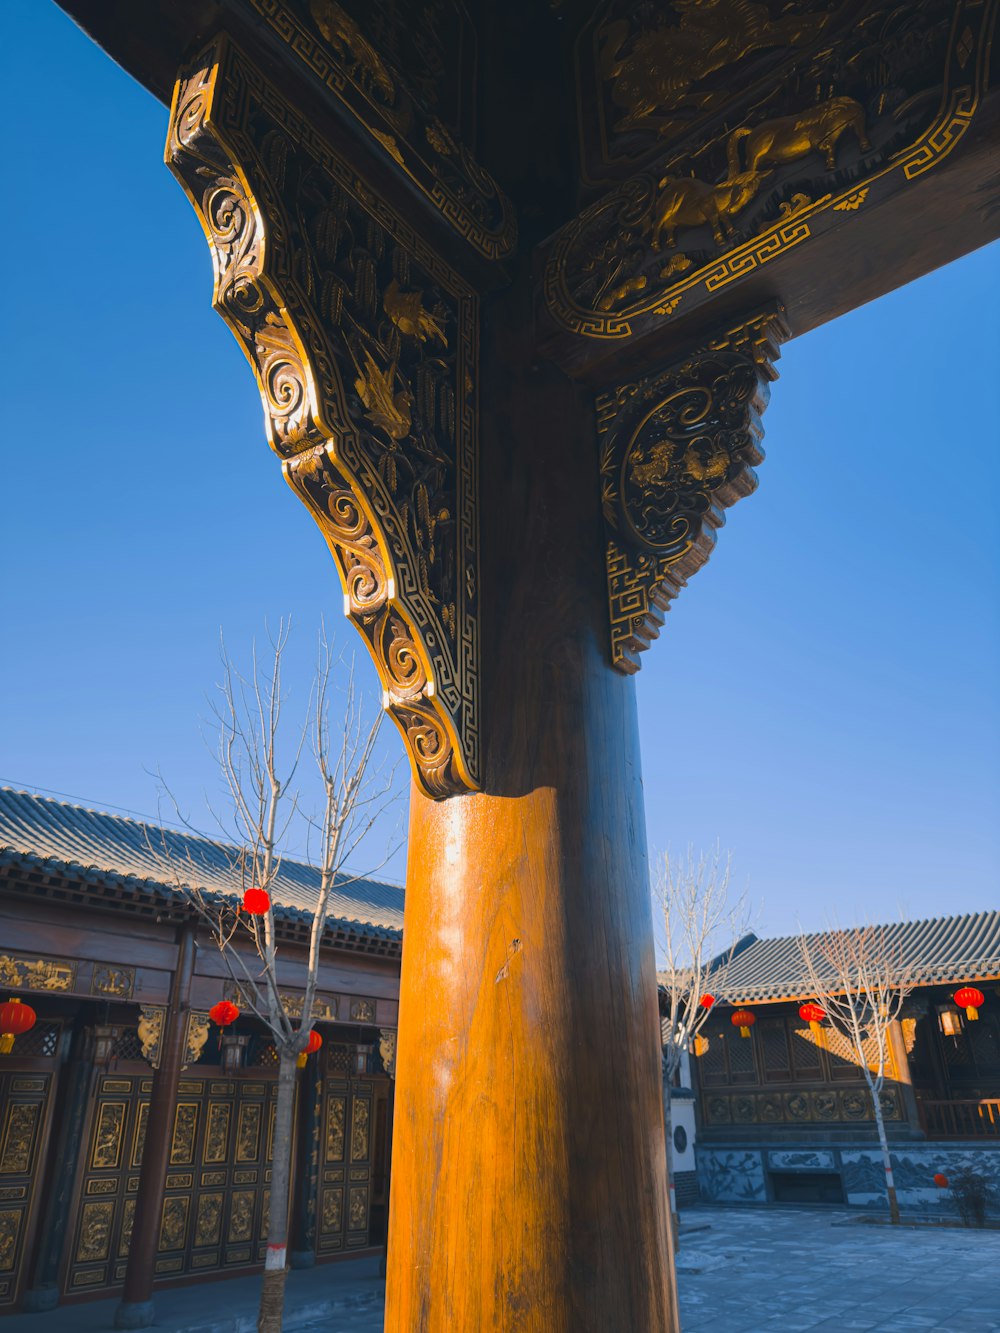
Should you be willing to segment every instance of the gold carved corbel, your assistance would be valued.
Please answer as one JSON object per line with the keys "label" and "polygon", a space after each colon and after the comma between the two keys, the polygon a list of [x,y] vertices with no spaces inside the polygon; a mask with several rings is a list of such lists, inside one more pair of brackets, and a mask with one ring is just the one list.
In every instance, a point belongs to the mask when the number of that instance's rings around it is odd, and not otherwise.
{"label": "gold carved corbel", "polygon": [[596,399],[613,666],[627,674],[639,670],[638,654],[657,636],[670,602],[709,557],[726,508],[756,488],[755,466],[763,460],[761,416],[767,404],[781,342],[789,335],[780,312],[774,309],[732,327],[661,372],[637,382],[623,384]]}
{"label": "gold carved corbel", "polygon": [[476,295],[295,111],[234,43],[222,34],[181,74],[174,91],[165,158],[198,213],[214,259],[214,306],[240,342],[258,379],[270,444],[282,459],[285,478],[311,511],[330,547],[343,585],[345,612],[365,638],[382,679],[384,704],[405,738],[415,779],[427,795],[437,798],[477,789],[480,771],[476,400],[478,307]]}
{"label": "gold carved corbel", "polygon": [[188,1013],[186,1028],[185,1052],[182,1070],[196,1063],[200,1058],[208,1038],[210,1027],[209,1016],[207,1012],[193,1010]]}
{"label": "gold carved corbel", "polygon": [[159,1068],[162,1038],[167,1009],[161,1006],[141,1005],[137,1031],[143,1057],[154,1069]]}

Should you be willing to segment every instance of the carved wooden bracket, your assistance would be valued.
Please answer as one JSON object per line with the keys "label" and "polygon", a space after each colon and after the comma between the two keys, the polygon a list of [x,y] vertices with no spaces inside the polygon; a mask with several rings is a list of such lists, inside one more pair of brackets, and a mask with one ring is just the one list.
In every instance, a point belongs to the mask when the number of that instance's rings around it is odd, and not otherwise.
{"label": "carved wooden bracket", "polygon": [[477,788],[479,775],[479,681],[476,385],[479,305],[474,293],[296,112],[229,38],[222,34],[181,74],[174,91],[165,158],[196,209],[214,257],[214,304],[242,345],[258,379],[271,446],[284,460],[285,477],[313,514],[331,549],[343,584],[345,612],[365,637],[382,679],[384,704],[405,738],[415,778],[427,795],[438,798]]}
{"label": "carved wooden bracket", "polygon": [[709,557],[726,508],[756,488],[753,467],[763,460],[761,416],[767,404],[781,342],[789,335],[781,313],[772,310],[730,328],[681,361],[642,381],[624,384],[596,399],[599,438],[613,665],[627,674],[639,669],[638,655],[657,635],[671,600]]}
{"label": "carved wooden bracket", "polygon": [[154,1069],[159,1068],[162,1037],[167,1010],[165,1006],[141,1005],[137,1031],[143,1057]]}

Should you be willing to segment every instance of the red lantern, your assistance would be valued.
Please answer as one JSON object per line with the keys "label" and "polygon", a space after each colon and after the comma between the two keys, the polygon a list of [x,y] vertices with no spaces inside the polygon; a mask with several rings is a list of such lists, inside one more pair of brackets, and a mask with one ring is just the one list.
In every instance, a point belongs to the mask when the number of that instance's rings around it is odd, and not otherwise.
{"label": "red lantern", "polygon": [[321,1047],[323,1043],[322,1037],[317,1030],[313,1029],[309,1036],[305,1050],[298,1055],[297,1060],[297,1065],[300,1069],[305,1067],[308,1056],[318,1051]]}
{"label": "red lantern", "polygon": [[739,1009],[732,1014],[731,1019],[732,1024],[739,1027],[741,1038],[750,1038],[750,1027],[756,1022],[755,1015],[748,1009]]}
{"label": "red lantern", "polygon": [[243,898],[243,909],[248,915],[259,916],[266,915],[270,907],[270,897],[266,891],[256,886],[246,891]]}
{"label": "red lantern", "polygon": [[813,1002],[808,1002],[799,1007],[799,1017],[804,1021],[809,1023],[810,1028],[814,1035],[818,1036],[821,1031],[821,1023],[827,1016],[825,1010],[819,1005]]}
{"label": "red lantern", "polygon": [[209,1018],[220,1027],[226,1027],[232,1024],[239,1016],[240,1011],[235,1004],[226,999],[215,1004],[209,1011]]}
{"label": "red lantern", "polygon": [[36,1013],[29,1005],[22,1003],[18,998],[13,998],[0,1006],[0,1054],[10,1054],[13,1048],[15,1037],[28,1031],[36,1024]]}
{"label": "red lantern", "polygon": [[978,1010],[984,1003],[985,997],[979,989],[971,986],[964,986],[955,993],[954,1000],[959,1007],[965,1008],[967,1017],[970,1021],[978,1020]]}
{"label": "red lantern", "polygon": [[699,1001],[700,1006],[706,1009],[710,1009],[716,1002],[715,998],[711,993],[707,993],[702,995]]}
{"label": "red lantern", "polygon": [[941,1189],[945,1189],[949,1187],[949,1181],[947,1176],[940,1172],[933,1175],[933,1181],[936,1186]]}

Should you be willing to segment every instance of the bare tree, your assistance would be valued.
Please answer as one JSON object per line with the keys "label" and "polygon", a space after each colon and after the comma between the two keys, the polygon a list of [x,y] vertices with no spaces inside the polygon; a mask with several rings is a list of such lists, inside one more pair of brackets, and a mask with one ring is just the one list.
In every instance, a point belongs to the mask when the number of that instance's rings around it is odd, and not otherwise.
{"label": "bare tree", "polygon": [[674,861],[669,852],[662,855],[654,870],[653,891],[663,914],[664,966],[657,976],[664,994],[666,1013],[663,1020],[664,1100],[670,1209],[676,1234],[677,1215],[675,1181],[671,1155],[672,1137],[672,1092],[674,1079],[685,1052],[696,1051],[700,1033],[715,1005],[726,997],[727,978],[736,944],[750,929],[751,912],[745,891],[731,897],[731,856],[717,846],[710,855],[688,849],[684,857]]}
{"label": "bare tree", "polygon": [[[199,888],[198,864],[159,847],[171,863],[173,881],[187,897],[210,932],[225,963],[241,1004],[266,1026],[278,1054],[278,1077],[266,1256],[258,1320],[258,1333],[281,1333],[284,1294],[296,1075],[304,1061],[313,1029],[320,955],[332,892],[353,882],[344,869],[396,796],[393,768],[376,760],[376,744],[384,714],[368,712],[357,690],[352,661],[342,685],[343,703],[335,727],[331,725],[331,697],[335,664],[330,645],[322,631],[308,717],[292,733],[283,723],[282,660],[289,636],[285,622],[269,641],[271,653],[262,663],[254,646],[250,673],[242,674],[222,647],[223,675],[215,714],[219,729],[218,760],[227,798],[226,810],[213,812],[222,832],[234,843],[232,896]],[[273,896],[290,828],[304,824],[308,841],[318,846],[313,861],[319,871],[319,885],[312,903],[307,975],[301,1013],[289,1014],[278,986],[278,947]],[[315,766],[313,791],[319,797],[315,814],[306,812],[303,791],[295,785],[304,748],[310,748]],[[241,911],[248,889],[258,891]]]}
{"label": "bare tree", "polygon": [[900,947],[892,941],[884,926],[863,925],[844,930],[830,929],[819,935],[799,935],[799,945],[809,985],[832,1027],[848,1042],[869,1089],[885,1173],[891,1221],[898,1224],[900,1217],[881,1099],[889,1053],[890,1030],[913,986],[905,981]]}

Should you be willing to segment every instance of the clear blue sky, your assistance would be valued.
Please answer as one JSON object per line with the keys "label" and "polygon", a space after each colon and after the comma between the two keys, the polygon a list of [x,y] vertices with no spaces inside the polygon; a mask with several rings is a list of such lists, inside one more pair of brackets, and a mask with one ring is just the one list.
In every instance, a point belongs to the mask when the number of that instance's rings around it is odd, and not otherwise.
{"label": "clear blue sky", "polygon": [[[994,245],[787,346],[765,420],[767,456],[758,493],[732,510],[711,561],[679,598],[638,679],[650,845],[722,844],[732,850],[736,875],[764,905],[758,929],[771,934],[822,923],[825,917],[931,915],[1000,905],[1000,486],[996,391],[1000,249]],[[191,207],[161,161],[167,113],[44,0],[8,0],[2,14],[8,205],[1,216],[6,290],[2,692],[0,778],[68,793],[91,803],[156,813],[156,782],[146,771],[160,766],[197,822],[207,825],[202,794],[216,783],[199,727],[218,668],[218,630],[239,652],[268,618],[293,614],[304,669],[318,618],[339,619],[340,586],[317,528],[285,484],[263,437],[259,400],[242,352],[210,306],[211,260]]]}

